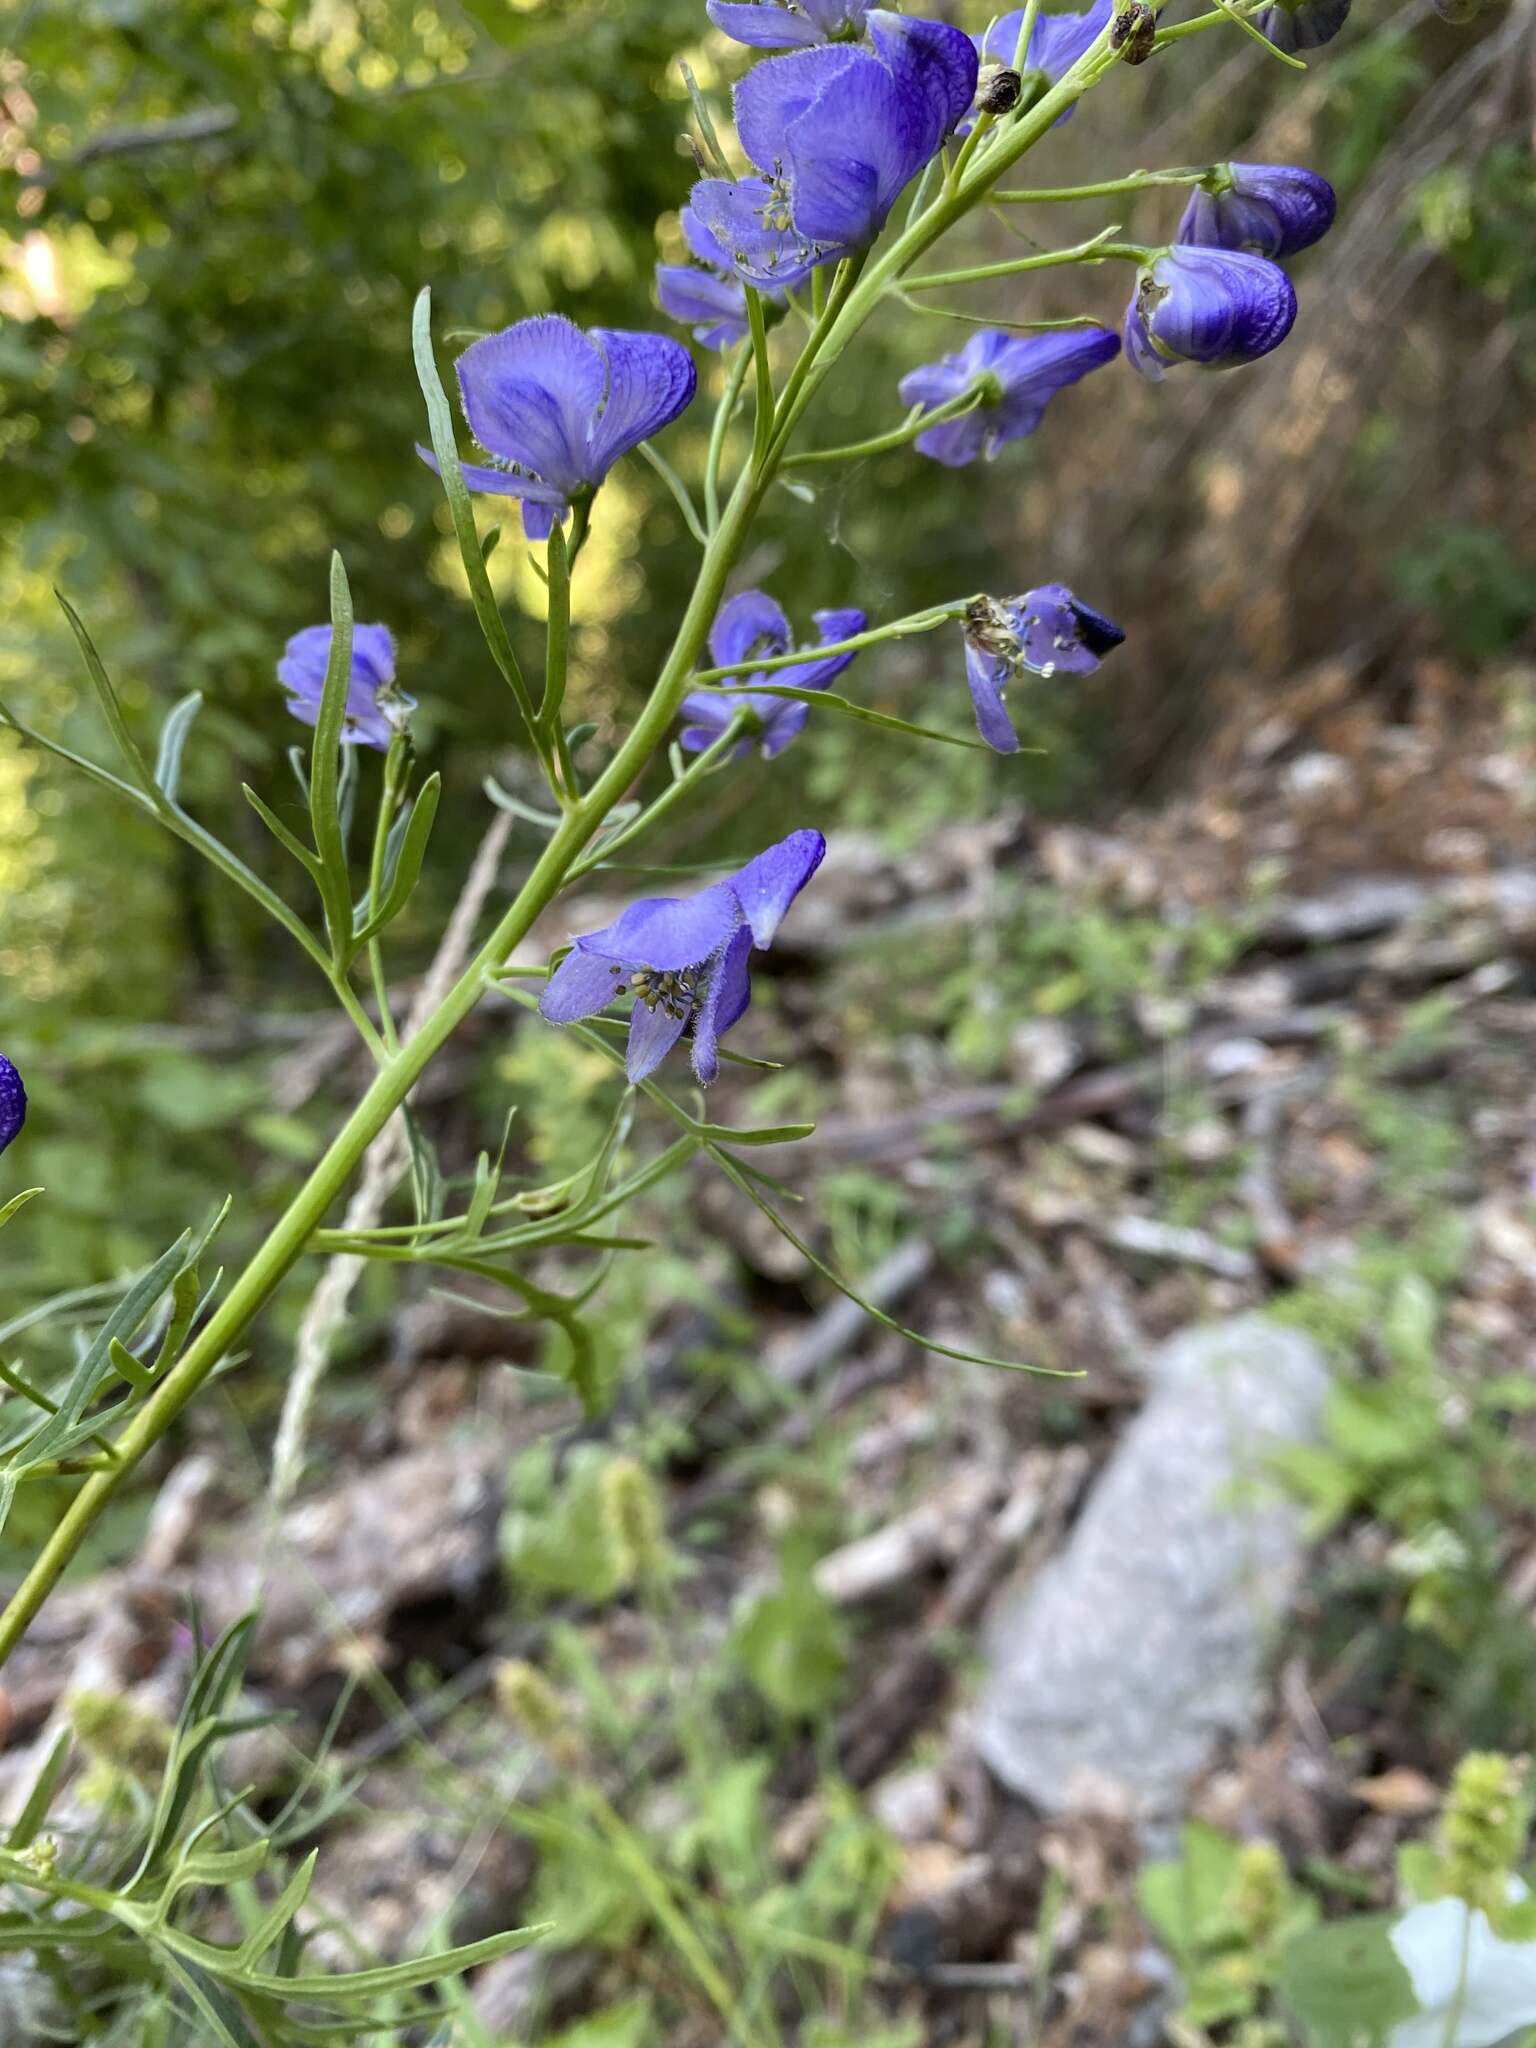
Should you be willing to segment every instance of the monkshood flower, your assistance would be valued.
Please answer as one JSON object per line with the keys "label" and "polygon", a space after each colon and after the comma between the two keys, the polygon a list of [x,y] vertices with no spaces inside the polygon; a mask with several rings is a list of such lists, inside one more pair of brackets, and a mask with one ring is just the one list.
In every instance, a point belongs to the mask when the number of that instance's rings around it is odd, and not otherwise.
{"label": "monkshood flower", "polygon": [[[998,17],[975,42],[981,65],[1038,74],[1054,86],[1113,22],[1115,0],[1093,0],[1093,4],[1081,12],[1038,13],[1021,63],[1015,66],[1015,57],[1026,11],[1020,7]],[[1059,118],[1056,126],[1069,119],[1076,108],[1068,108]],[[957,132],[967,134],[973,121],[968,117]]]}
{"label": "monkshood flower", "polygon": [[1258,31],[1287,54],[1321,47],[1333,39],[1345,25],[1350,12],[1351,0],[1276,0],[1250,17]]}
{"label": "monkshood flower", "polygon": [[678,1039],[691,1027],[694,1073],[703,1085],[716,1078],[719,1039],[743,1015],[751,999],[747,964],[752,950],[769,946],[786,912],[825,856],[825,841],[821,832],[801,829],[757,856],[730,877],[689,898],[648,898],[632,904],[605,929],[578,937],[546,985],[538,1007],[548,1021],[569,1024],[596,1015],[621,994],[634,994],[626,1062],[628,1078],[637,1083],[652,1074]]}
{"label": "monkshood flower", "polygon": [[1124,325],[1125,352],[1132,365],[1147,379],[1160,382],[1168,365],[1186,361],[1218,369],[1250,362],[1272,351],[1288,334],[1298,312],[1295,292],[1284,272],[1265,258],[1242,251],[1183,244],[1158,253],[1139,273]]}
{"label": "monkshood flower", "polygon": [[735,89],[735,114],[742,147],[759,174],[741,180],[705,179],[696,184],[690,199],[695,213],[728,256],[737,274],[758,288],[794,286],[819,265],[841,259],[873,242],[906,184],[932,159],[972,102],[977,78],[977,53],[968,35],[944,24],[871,8],[865,20],[871,47],[837,44],[802,50],[757,64]]}
{"label": "monkshood flower", "polygon": [[[766,759],[778,755],[802,731],[811,707],[803,702],[761,693],[757,686],[767,683],[812,690],[824,689],[857,658],[855,653],[844,653],[742,678],[742,688],[719,694],[695,692],[684,698],[680,712],[687,722],[678,741],[686,751],[700,752],[717,742],[739,710],[751,710],[758,720],[761,734],[745,737],[734,751],[740,756],[757,743]],[[792,628],[781,607],[763,592],[747,591],[729,600],[720,610],[710,634],[709,649],[715,667],[734,667],[751,660],[787,655],[793,647]],[[864,631],[867,616],[858,609],[823,610],[812,615],[823,645],[833,645]]]}
{"label": "monkshood flower", "polygon": [[1124,630],[1058,583],[1050,583],[1008,600],[979,597],[968,606],[964,620],[967,677],[979,732],[989,746],[1002,753],[1016,752],[1020,744],[1004,704],[1007,687],[1023,671],[1049,677],[1059,672],[1083,674],[1095,671],[1104,656],[1124,641]]}
{"label": "monkshood flower", "polygon": [[4,1151],[22,1130],[27,1115],[27,1096],[21,1075],[10,1059],[0,1053],[0,1152]]}
{"label": "monkshood flower", "polygon": [[1301,167],[1230,163],[1222,166],[1191,193],[1175,239],[1180,244],[1246,250],[1274,260],[1293,255],[1319,241],[1333,224],[1338,203],[1332,185],[1319,174]]}
{"label": "monkshood flower", "polygon": [[[396,652],[394,638],[383,624],[356,624],[353,628],[349,684],[341,734],[342,742],[385,750],[414,707],[416,701],[397,688],[394,681]],[[317,625],[299,631],[289,639],[275,673],[288,694],[287,709],[304,723],[313,727],[318,721],[333,631],[329,625]]]}
{"label": "monkshood flower", "polygon": [[855,39],[863,33],[870,0],[707,0],[707,15],[717,28],[741,43],[758,48],[787,49]]}
{"label": "monkshood flower", "polygon": [[[622,456],[675,420],[696,395],[697,373],[689,352],[670,336],[597,328],[585,333],[561,315],[528,318],[473,343],[458,360],[457,372],[465,415],[473,435],[494,460],[492,465],[463,464],[463,478],[469,490],[511,496],[521,501],[525,534],[543,540],[576,500],[593,492]],[[417,450],[435,468],[430,451]]]}
{"label": "monkshood flower", "polygon": [[[691,265],[657,264],[655,276],[659,304],[670,317],[691,327],[694,340],[707,349],[719,351],[731,348],[746,338],[749,328],[745,289],[733,271],[729,256],[691,206],[683,207],[679,220],[688,247],[703,269]],[[781,294],[768,292],[767,296],[777,302]]]}
{"label": "monkshood flower", "polygon": [[916,450],[949,467],[962,467],[978,459],[993,460],[1004,444],[1034,434],[1053,395],[1116,357],[1120,349],[1119,335],[1105,328],[1088,328],[1021,337],[999,330],[981,330],[958,352],[908,373],[898,387],[903,402],[932,410],[979,387],[983,397],[973,410],[926,430],[916,438]]}

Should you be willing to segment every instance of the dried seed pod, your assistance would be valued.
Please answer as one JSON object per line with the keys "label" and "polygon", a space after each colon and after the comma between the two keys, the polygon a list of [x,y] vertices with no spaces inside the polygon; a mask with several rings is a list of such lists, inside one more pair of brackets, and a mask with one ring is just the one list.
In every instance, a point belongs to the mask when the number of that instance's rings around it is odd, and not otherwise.
{"label": "dried seed pod", "polygon": [[999,66],[987,69],[978,82],[976,103],[980,112],[994,116],[1001,116],[1011,111],[1018,105],[1022,92],[1022,79],[1019,72],[1011,68]]}
{"label": "dried seed pod", "polygon": [[1157,28],[1157,20],[1153,9],[1142,0],[1130,0],[1130,4],[1116,14],[1111,30],[1111,47],[1123,53],[1124,61],[1130,64],[1142,64],[1151,55]]}

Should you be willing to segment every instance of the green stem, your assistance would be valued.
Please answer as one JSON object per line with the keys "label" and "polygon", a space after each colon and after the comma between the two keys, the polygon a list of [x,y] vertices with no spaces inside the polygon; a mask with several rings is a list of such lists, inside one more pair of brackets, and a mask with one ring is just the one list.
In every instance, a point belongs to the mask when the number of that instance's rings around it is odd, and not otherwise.
{"label": "green stem", "polygon": [[843,640],[795,650],[780,656],[761,657],[737,664],[701,670],[691,678],[691,687],[711,687],[738,677],[764,675],[803,665],[813,656],[816,660],[859,651],[886,641],[929,632],[962,615],[971,599],[966,598],[910,615]]}
{"label": "green stem", "polygon": [[928,429],[963,416],[975,410],[989,395],[985,385],[977,386],[929,411],[918,410],[899,426],[862,442],[830,449],[808,451],[784,458],[784,469],[868,458],[906,445]]}
{"label": "green stem", "polygon": [[742,387],[753,358],[752,348],[745,346],[739,349],[730,369],[712,427],[704,475],[705,524],[711,537],[720,524],[719,486],[725,439],[739,403]]}
{"label": "green stem", "polygon": [[1145,246],[1095,238],[1072,248],[946,272],[937,272],[904,279],[904,290],[911,292],[945,288],[988,281],[1058,266],[1112,259],[1145,263],[1154,252]]}
{"label": "green stem", "polygon": [[669,462],[648,442],[640,442],[636,451],[642,455],[665,484],[678,506],[690,535],[702,546],[707,544],[708,535],[695,507],[686,484]]}
{"label": "green stem", "polygon": [[754,471],[762,471],[766,462],[774,423],[774,398],[763,301],[759,293],[748,286],[746,293],[755,376],[756,405],[754,418],[752,462]]}
{"label": "green stem", "polygon": [[1200,168],[1158,171],[1138,170],[1119,178],[1073,187],[997,192],[990,194],[991,204],[1038,204],[1068,202],[1114,196],[1157,187],[1186,186],[1200,183],[1212,173],[1213,165]]}
{"label": "green stem", "polygon": [[718,739],[700,754],[649,806],[611,838],[603,841],[573,866],[567,879],[572,883],[607,863],[615,852],[649,830],[710,773],[728,759],[754,719],[751,712],[744,709],[733,717]]}

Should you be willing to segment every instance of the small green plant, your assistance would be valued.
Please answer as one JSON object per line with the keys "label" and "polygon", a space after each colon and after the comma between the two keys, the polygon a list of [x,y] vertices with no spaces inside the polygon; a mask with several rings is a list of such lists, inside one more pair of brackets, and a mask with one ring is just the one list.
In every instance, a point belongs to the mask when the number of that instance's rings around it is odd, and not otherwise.
{"label": "small green plant", "polygon": [[1181,1830],[1179,1856],[1144,1867],[1137,1886],[1140,1905],[1179,1968],[1182,1991],[1179,2017],[1191,2027],[1205,2029],[1224,2022],[1252,2020],[1259,2014],[1278,1975],[1285,1944],[1319,1917],[1316,1901],[1293,1884],[1279,1851],[1269,1842],[1240,1843],[1203,1823],[1191,1822]]}

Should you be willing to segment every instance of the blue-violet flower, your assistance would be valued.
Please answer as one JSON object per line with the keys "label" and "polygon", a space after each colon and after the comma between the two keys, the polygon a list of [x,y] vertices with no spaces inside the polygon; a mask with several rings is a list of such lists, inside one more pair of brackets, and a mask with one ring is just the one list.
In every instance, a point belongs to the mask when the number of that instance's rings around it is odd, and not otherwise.
{"label": "blue-violet flower", "polygon": [[1333,224],[1338,203],[1332,185],[1319,174],[1301,167],[1229,163],[1218,168],[1207,181],[1192,191],[1176,236],[1177,243],[1249,251],[1274,260],[1293,255],[1319,241]]}
{"label": "blue-violet flower", "polygon": [[742,147],[759,174],[741,180],[703,179],[692,189],[692,207],[743,279],[757,287],[792,287],[819,265],[842,259],[873,241],[908,182],[933,158],[970,105],[976,86],[977,56],[969,36],[944,24],[872,8],[865,17],[871,47],[837,44],[802,50],[755,65],[735,90],[735,112]]}
{"label": "blue-violet flower", "polygon": [[0,1152],[4,1151],[22,1130],[27,1115],[27,1097],[21,1075],[11,1060],[0,1053]]}
{"label": "blue-violet flower", "polygon": [[1273,0],[1273,4],[1261,8],[1250,19],[1261,34],[1287,54],[1321,47],[1333,39],[1344,27],[1350,12],[1351,0]]}
{"label": "blue-violet flower", "polygon": [[[350,677],[340,740],[385,751],[415,705],[415,700],[397,688],[394,682],[396,653],[394,638],[383,624],[358,624],[353,626]],[[317,625],[299,631],[289,639],[275,673],[288,694],[287,709],[309,726],[317,725],[334,629],[328,625]]]}
{"label": "blue-violet flower", "polygon": [[916,438],[916,450],[950,467],[961,467],[979,459],[992,460],[1005,443],[1034,434],[1053,395],[1118,355],[1121,341],[1112,329],[1090,328],[1023,336],[988,329],[976,333],[959,352],[908,373],[898,386],[903,402],[932,410],[979,387],[984,395],[971,411],[926,430]]}
{"label": "blue-violet flower", "polygon": [[[716,742],[740,709],[750,709],[759,720],[760,734],[745,737],[735,751],[739,756],[758,743],[765,758],[777,756],[801,731],[812,707],[801,701],[760,693],[763,682],[812,690],[824,689],[858,657],[852,652],[819,659],[808,648],[809,660],[783,669],[744,677],[740,688],[726,693],[693,692],[684,698],[680,713],[687,721],[678,741],[688,751],[702,751]],[[780,606],[765,593],[750,590],[733,597],[721,608],[710,634],[709,649],[715,667],[734,667],[753,659],[788,655],[793,645],[791,625]],[[867,616],[858,609],[823,610],[812,615],[823,645],[837,644],[865,630]]]}
{"label": "blue-violet flower", "polygon": [[756,48],[785,49],[856,39],[863,31],[871,0],[707,0],[707,14],[716,27],[737,41]]}
{"label": "blue-violet flower", "polygon": [[1265,258],[1242,251],[1182,244],[1162,251],[1140,271],[1124,324],[1125,353],[1134,367],[1150,381],[1161,381],[1168,365],[1186,361],[1217,369],[1250,362],[1275,349],[1290,331],[1298,311],[1295,292],[1284,272]]}
{"label": "blue-violet flower", "polygon": [[964,617],[966,671],[979,732],[988,745],[1002,753],[1015,753],[1020,745],[1004,703],[1007,686],[1024,670],[1049,677],[1059,672],[1080,674],[1092,672],[1125,637],[1123,630],[1059,583],[1050,583],[1006,601],[983,597],[973,600]]}
{"label": "blue-violet flower", "polygon": [[[657,264],[655,275],[658,301],[669,317],[691,327],[694,341],[713,352],[730,349],[746,338],[749,328],[745,289],[732,268],[730,258],[691,206],[683,207],[679,221],[690,251],[702,269],[692,264]],[[777,301],[781,295],[767,292],[768,297]]]}
{"label": "blue-violet flower", "polygon": [[[463,464],[463,478],[469,490],[510,496],[522,501],[524,531],[530,539],[544,539],[574,501],[596,489],[619,458],[675,420],[694,398],[698,376],[690,353],[673,338],[650,333],[597,328],[585,333],[561,315],[531,317],[473,343],[458,360],[457,371],[465,415],[472,432],[496,465]],[[425,461],[437,467],[430,451],[419,449]]]}
{"label": "blue-violet flower", "polygon": [[825,841],[821,832],[800,829],[762,853],[730,877],[689,898],[652,898],[633,903],[605,929],[578,937],[547,983],[539,1007],[546,1020],[568,1024],[596,1015],[621,994],[634,994],[626,1062],[628,1078],[637,1083],[652,1074],[678,1039],[691,1027],[694,1074],[704,1085],[716,1078],[720,1037],[742,1016],[751,1000],[747,961],[754,947],[767,948],[792,903],[825,856]]}

